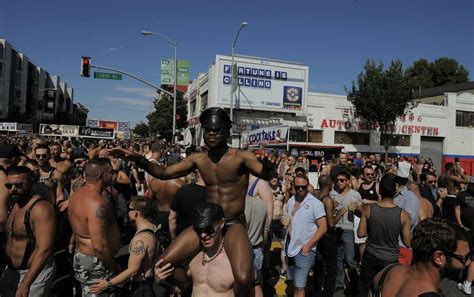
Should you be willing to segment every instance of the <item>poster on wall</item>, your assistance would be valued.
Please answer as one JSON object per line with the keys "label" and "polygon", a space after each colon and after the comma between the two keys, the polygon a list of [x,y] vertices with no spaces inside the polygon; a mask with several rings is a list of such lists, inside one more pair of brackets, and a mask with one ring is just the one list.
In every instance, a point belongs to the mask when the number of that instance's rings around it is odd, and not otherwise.
{"label": "poster on wall", "polygon": [[302,108],[302,87],[284,86],[283,99],[283,108],[288,109],[297,110],[301,110]]}

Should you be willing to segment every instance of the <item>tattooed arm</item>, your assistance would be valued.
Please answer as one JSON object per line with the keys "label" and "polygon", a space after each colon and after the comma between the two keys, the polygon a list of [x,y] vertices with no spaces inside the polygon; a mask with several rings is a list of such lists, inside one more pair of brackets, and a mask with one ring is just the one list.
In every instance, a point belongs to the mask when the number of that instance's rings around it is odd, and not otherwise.
{"label": "tattooed arm", "polygon": [[91,242],[96,255],[103,264],[113,273],[118,272],[119,267],[114,257],[115,256],[113,252],[108,233],[110,229],[111,224],[115,224],[113,210],[111,205],[108,201],[104,201],[102,198],[96,200],[96,203],[91,204],[90,209],[91,212],[88,217],[88,226]]}
{"label": "tattooed arm", "polygon": [[[139,272],[143,262],[144,257],[147,256],[147,250],[151,243],[151,236],[144,234],[138,234],[131,241],[129,250],[130,254],[128,263],[128,267],[119,274],[111,279],[110,281],[113,286],[120,285],[128,281]],[[107,289],[107,280],[98,280],[94,285],[90,286],[90,289],[93,294],[99,294]]]}

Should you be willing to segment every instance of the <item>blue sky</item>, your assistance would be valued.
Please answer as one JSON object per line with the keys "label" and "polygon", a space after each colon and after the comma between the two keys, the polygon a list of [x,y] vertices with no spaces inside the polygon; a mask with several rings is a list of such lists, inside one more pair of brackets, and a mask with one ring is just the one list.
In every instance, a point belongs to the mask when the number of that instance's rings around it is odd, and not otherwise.
{"label": "blue sky", "polygon": [[454,57],[468,69],[472,80],[474,76],[474,0],[431,1],[407,0],[305,1],[253,0],[228,1],[96,0],[44,0],[40,1],[4,0],[0,6],[0,37],[6,38],[17,50],[27,55],[35,64],[44,68],[51,74],[57,74],[75,90],[74,100],[88,106],[90,118],[128,120],[134,123],[143,120],[150,109],[155,92],[150,88],[129,78],[119,81],[112,81],[80,77],[80,56],[91,55],[93,64],[112,67],[129,71],[149,81],[160,83],[160,59],[173,57],[173,47],[161,38],[141,36],[140,31],[147,30],[157,32],[176,40],[178,44],[178,58],[189,60],[192,79],[197,73],[206,71],[215,58],[215,54],[230,54],[232,40],[242,21],[247,21],[250,25],[242,31],[235,53],[304,63],[310,67],[309,85],[311,91],[344,94],[344,85],[349,87],[368,58],[388,64],[392,59],[400,58],[406,67],[421,57],[431,61],[442,56]]}

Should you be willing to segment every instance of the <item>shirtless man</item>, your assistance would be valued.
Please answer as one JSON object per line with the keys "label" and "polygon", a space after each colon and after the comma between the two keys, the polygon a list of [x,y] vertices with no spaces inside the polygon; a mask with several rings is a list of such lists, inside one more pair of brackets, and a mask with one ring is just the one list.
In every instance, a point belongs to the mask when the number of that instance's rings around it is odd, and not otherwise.
{"label": "shirtless man", "polygon": [[[109,159],[98,159],[87,162],[85,169],[85,175],[86,181],[85,185],[74,192],[69,199],[69,205],[68,215],[75,238],[76,250],[74,257],[74,271],[75,277],[81,284],[83,296],[91,296],[90,287],[96,280],[105,279],[119,272],[119,267],[114,257],[120,247],[120,241],[121,239],[118,227],[115,220],[115,214],[112,206],[108,200],[104,198],[101,194],[104,189],[112,184],[114,179],[112,166]],[[106,294],[101,296],[112,296],[112,288]]]}
{"label": "shirtless man", "polygon": [[62,146],[58,143],[53,143],[50,147],[50,149],[51,157],[49,161],[51,166],[57,170],[58,170],[63,174],[64,174],[72,167],[72,163],[67,159],[62,157]]}
{"label": "shirtless man", "polygon": [[56,203],[60,202],[64,200],[63,185],[62,183],[63,179],[63,175],[62,170],[57,169],[52,166],[50,162],[50,150],[48,146],[41,144],[35,145],[35,157],[40,167],[40,177],[39,182],[45,184],[51,191],[55,195],[55,199]]}
{"label": "shirtless man", "polygon": [[457,195],[457,194],[462,188],[461,189],[461,184],[465,184],[469,183],[469,177],[467,174],[459,172],[457,168],[452,162],[449,162],[445,164],[445,174],[439,178],[442,180],[442,184],[446,184],[448,193],[448,195]]}
{"label": "shirtless man", "polygon": [[[224,210],[226,225],[226,231],[224,245],[231,264],[233,274],[235,279],[234,292],[236,296],[251,296],[253,290],[252,247],[243,224],[244,220],[245,199],[248,185],[248,173],[269,181],[273,173],[275,157],[270,156],[261,163],[253,153],[228,147],[227,142],[230,133],[231,123],[227,113],[222,108],[209,108],[201,114],[200,119],[201,125],[204,130],[203,138],[209,150],[193,154],[178,164],[164,168],[147,160],[136,153],[118,148],[113,150],[114,154],[121,155],[130,160],[135,161],[150,174],[161,179],[171,179],[187,175],[197,168],[200,172],[205,183],[209,201],[219,204]],[[199,238],[193,230],[189,228],[183,231],[180,235],[161,256],[163,263],[170,263],[174,266],[181,264],[184,260],[192,257],[199,252]]]}
{"label": "shirtless man", "polygon": [[419,186],[416,182],[410,181],[406,183],[406,185],[409,190],[412,191],[419,200],[419,206],[418,217],[419,221],[421,221],[428,218],[432,218],[433,216],[433,208],[432,204],[428,200],[421,196],[421,194]]}
{"label": "shirtless man", "polygon": [[443,296],[438,293],[440,282],[444,277],[458,282],[461,280],[463,270],[471,263],[470,258],[470,253],[467,235],[460,227],[448,221],[441,219],[426,219],[418,224],[414,229],[411,248],[413,249],[413,262],[411,266],[403,266],[399,265],[389,266],[377,274],[374,279],[375,288],[385,297],[396,297],[401,296],[405,297],[426,296]]}
{"label": "shirtless man", "polygon": [[[7,171],[11,166],[16,166],[19,160],[20,153],[19,148],[15,146],[10,144],[1,144],[0,147],[0,251],[3,246],[4,242],[4,238],[5,224],[7,219],[8,213],[8,198],[9,196],[8,189],[4,186],[7,181]],[[1,257],[1,251],[0,254]]]}
{"label": "shirtless man", "polygon": [[167,180],[161,180],[153,177],[148,179],[148,197],[152,199],[155,203],[156,210],[154,213],[154,222],[157,226],[161,225],[161,229],[167,233],[168,233],[169,229],[169,225],[168,220],[170,212],[171,205],[173,201],[176,194],[180,188],[186,184],[185,179],[183,178],[178,178]]}
{"label": "shirtless man", "polygon": [[[223,208],[216,204],[208,202],[195,208],[192,215],[193,227],[193,231],[199,238],[202,249],[190,262],[187,275],[192,281],[193,285],[192,292],[194,297],[221,297],[234,296],[233,289],[234,279],[231,270],[230,264],[223,239],[222,230],[225,224]],[[155,276],[158,283],[162,283],[167,277],[173,274],[173,268],[169,263],[155,270]],[[156,263],[160,265],[164,263],[163,258]]]}
{"label": "shirtless man", "polygon": [[33,192],[33,185],[31,171],[23,166],[9,168],[7,183],[3,185],[8,189],[9,198],[13,204],[13,208],[7,220],[7,243],[6,247],[7,261],[7,269],[18,271],[20,276],[19,283],[14,283],[10,280],[5,279],[0,281],[0,296],[10,296],[7,289],[16,290],[16,297],[37,296],[48,296],[52,285],[55,272],[55,265],[52,258],[54,242],[56,235],[56,218],[54,208],[52,204]]}

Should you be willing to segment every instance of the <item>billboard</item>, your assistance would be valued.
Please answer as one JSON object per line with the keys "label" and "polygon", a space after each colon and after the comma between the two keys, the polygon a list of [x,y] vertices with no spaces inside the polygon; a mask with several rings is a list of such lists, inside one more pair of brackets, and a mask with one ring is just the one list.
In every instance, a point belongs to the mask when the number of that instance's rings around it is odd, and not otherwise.
{"label": "billboard", "polygon": [[118,126],[118,125],[117,121],[113,121],[99,120],[98,127],[100,128],[104,128],[117,130]]}
{"label": "billboard", "polygon": [[94,138],[102,138],[113,139],[114,137],[114,129],[104,128],[81,127],[80,127],[79,132],[79,136],[81,137]]}
{"label": "billboard", "polygon": [[78,136],[79,126],[67,125],[45,124],[40,124],[40,129],[39,133],[42,135],[49,136],[61,136],[70,137],[74,137]]}
{"label": "billboard", "polygon": [[[161,59],[161,84],[170,85],[174,85],[174,59]],[[177,71],[177,86],[189,86],[189,61],[185,60],[178,60]]]}
{"label": "billboard", "polygon": [[231,64],[231,57],[225,56],[217,55],[215,64],[217,68],[215,72],[217,76],[217,104],[221,107],[229,107],[232,78],[234,76],[234,86],[239,86],[234,93],[234,108],[241,109],[259,110],[281,112],[303,112],[306,108],[306,98],[308,91],[308,82],[309,70],[308,66],[296,63],[268,60],[246,57],[235,57],[234,60],[236,65],[233,72]]}

